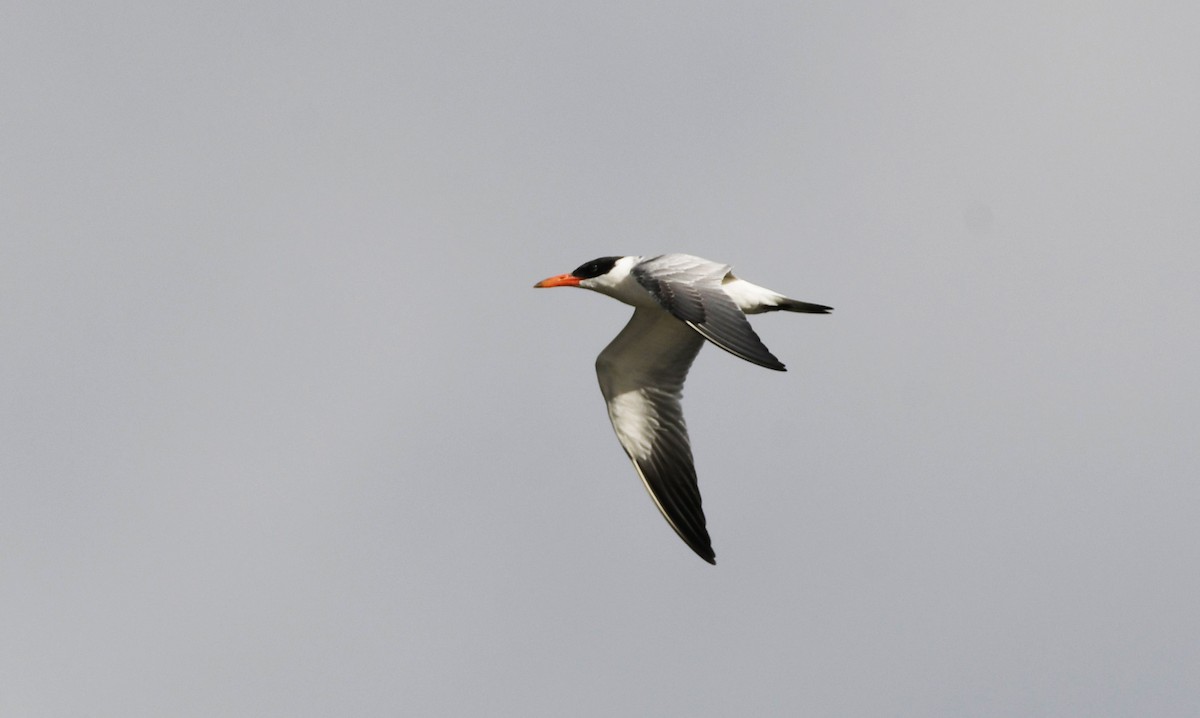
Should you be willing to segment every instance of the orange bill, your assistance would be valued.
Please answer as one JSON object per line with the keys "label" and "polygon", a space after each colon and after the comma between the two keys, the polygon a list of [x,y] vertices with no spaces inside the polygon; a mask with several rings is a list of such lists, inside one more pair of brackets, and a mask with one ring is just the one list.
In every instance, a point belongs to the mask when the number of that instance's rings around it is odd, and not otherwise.
{"label": "orange bill", "polygon": [[543,280],[534,285],[535,288],[546,288],[564,286],[578,286],[581,280],[577,277],[571,274],[561,274]]}

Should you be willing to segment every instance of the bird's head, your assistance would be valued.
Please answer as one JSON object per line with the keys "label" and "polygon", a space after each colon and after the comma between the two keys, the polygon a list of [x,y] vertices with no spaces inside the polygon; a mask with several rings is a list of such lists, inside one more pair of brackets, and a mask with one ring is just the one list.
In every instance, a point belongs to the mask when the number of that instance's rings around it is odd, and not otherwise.
{"label": "bird's head", "polygon": [[567,286],[579,287],[605,293],[605,290],[614,287],[617,283],[626,278],[638,258],[634,257],[608,256],[596,259],[585,263],[568,274],[557,275],[543,280],[534,285],[535,288],[545,288]]}

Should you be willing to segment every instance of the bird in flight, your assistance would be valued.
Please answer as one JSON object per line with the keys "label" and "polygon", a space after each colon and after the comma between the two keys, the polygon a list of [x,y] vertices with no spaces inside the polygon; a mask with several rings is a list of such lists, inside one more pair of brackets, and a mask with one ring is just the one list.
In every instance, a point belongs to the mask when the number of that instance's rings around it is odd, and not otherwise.
{"label": "bird in flight", "polygon": [[744,315],[775,311],[823,314],[831,312],[831,307],[798,301],[733,276],[730,266],[686,254],[665,254],[653,257],[607,256],[587,262],[570,273],[550,277],[535,284],[535,288],[580,287],[604,294],[635,307],[631,320],[596,359],[596,372],[614,431],[658,509],[678,536],[702,559],[715,565],[715,556],[706,526],[688,435],[681,408],[682,388],[687,374],[705,339],[743,360],[781,372],[786,368],[761,341]]}

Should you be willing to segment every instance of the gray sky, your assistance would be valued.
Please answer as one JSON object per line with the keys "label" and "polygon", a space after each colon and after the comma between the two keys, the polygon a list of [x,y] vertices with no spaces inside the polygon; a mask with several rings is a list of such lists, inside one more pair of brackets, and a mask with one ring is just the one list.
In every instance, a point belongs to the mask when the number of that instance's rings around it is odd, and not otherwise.
{"label": "gray sky", "polygon": [[[405,2],[8,4],[0,28],[0,341],[0,685],[3,716],[316,716],[475,715],[1166,716],[1191,714],[1200,702],[1200,414],[1198,410],[1200,223],[1200,11],[1194,3],[821,4]],[[531,283],[598,256],[684,251],[733,264],[742,277],[837,312],[756,318],[759,334],[792,371],[772,373],[706,348],[692,373],[685,401],[718,567],[700,562],[658,516],[611,433],[593,374],[593,358],[628,318],[628,308],[589,292],[531,290]]]}

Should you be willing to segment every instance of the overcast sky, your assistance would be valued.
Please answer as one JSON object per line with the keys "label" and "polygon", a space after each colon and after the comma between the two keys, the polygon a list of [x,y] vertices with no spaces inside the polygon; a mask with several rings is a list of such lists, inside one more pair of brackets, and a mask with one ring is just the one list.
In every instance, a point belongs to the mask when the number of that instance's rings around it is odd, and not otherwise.
{"label": "overcast sky", "polygon": [[[0,26],[0,708],[4,716],[1020,716],[1181,716],[1200,706],[1200,49],[1196,3],[475,3],[394,1],[359,3],[8,2]],[[629,308],[587,291],[530,289],[533,282],[599,256],[675,251],[727,262],[744,278],[836,312],[755,318],[761,338],[791,371],[769,372],[707,347],[692,370],[684,402],[718,566],[696,558],[659,517],[610,430],[593,371],[594,357],[628,319]]]}

